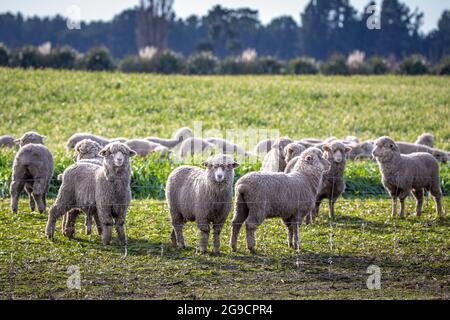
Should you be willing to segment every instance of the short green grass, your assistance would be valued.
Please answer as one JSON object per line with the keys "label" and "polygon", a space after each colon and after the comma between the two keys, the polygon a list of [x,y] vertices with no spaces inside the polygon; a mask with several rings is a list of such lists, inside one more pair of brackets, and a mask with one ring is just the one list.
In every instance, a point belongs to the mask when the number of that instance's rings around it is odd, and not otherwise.
{"label": "short green grass", "polygon": [[[78,220],[76,240],[62,238],[58,225],[55,242],[46,241],[44,234],[47,215],[30,214],[25,200],[21,200],[19,215],[10,215],[8,192],[14,150],[0,150],[0,199],[0,238],[0,299],[120,298],[131,299],[214,299],[219,298],[260,299],[360,299],[448,299],[450,291],[449,250],[449,218],[436,218],[432,199],[427,200],[423,217],[410,216],[405,220],[390,219],[390,204],[380,183],[378,167],[372,162],[350,162],[346,172],[347,192],[337,205],[337,219],[333,227],[328,223],[326,207],[315,225],[301,227],[301,248],[299,252],[288,250],[285,229],[280,220],[267,220],[258,230],[258,255],[248,255],[245,246],[245,229],[241,232],[239,253],[231,253],[228,244],[230,233],[229,220],[224,230],[221,256],[201,255],[196,251],[197,233],[193,223],[186,228],[188,248],[180,251],[169,244],[170,221],[164,202],[164,182],[175,165],[155,163],[154,159],[134,159],[132,185],[134,198],[128,216],[129,253],[125,259],[118,244],[105,248],[96,234],[89,238],[84,235],[82,219]],[[364,140],[390,134],[394,139],[413,141],[420,134],[426,131],[436,134],[438,148],[450,150],[450,78],[434,77],[197,77],[141,75],[0,69],[0,133],[18,136],[31,129],[47,135],[47,144],[55,158],[55,176],[73,162],[64,149],[65,140],[74,132],[86,131],[111,137],[169,136],[181,126],[193,126],[195,121],[202,121],[203,129],[216,129],[224,134],[226,130],[279,129],[281,134],[294,138],[356,135]],[[381,267],[381,290],[369,290],[366,284],[370,264]],[[78,266],[81,273],[81,290],[72,290],[67,287],[69,266]],[[441,165],[442,188],[448,195],[450,190],[450,171],[448,166]],[[237,177],[259,168],[259,164],[243,164],[237,173]],[[56,180],[52,186],[48,205],[53,203],[58,187]],[[408,212],[414,212],[414,201],[408,198]],[[444,208],[450,212],[450,201],[445,197]]]}

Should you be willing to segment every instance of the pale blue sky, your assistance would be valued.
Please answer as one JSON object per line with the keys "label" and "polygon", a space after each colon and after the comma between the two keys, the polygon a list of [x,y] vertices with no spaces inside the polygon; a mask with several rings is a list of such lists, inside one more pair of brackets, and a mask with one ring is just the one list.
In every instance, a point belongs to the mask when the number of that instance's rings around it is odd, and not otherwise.
{"label": "pale blue sky", "polygon": [[[45,16],[54,15],[58,13],[62,15],[67,15],[67,8],[71,5],[76,5],[80,7],[82,19],[86,21],[99,20],[109,20],[116,14],[127,8],[132,7],[138,4],[140,0],[48,0],[44,1],[28,0],[0,0],[0,12],[10,11],[15,13],[19,11],[26,16],[34,15]],[[175,11],[178,17],[186,17],[192,14],[204,15],[213,5],[220,4],[228,8],[249,7],[259,10],[260,19],[265,23],[269,22],[273,18],[282,15],[290,15],[294,17],[296,21],[299,21],[299,14],[310,0],[175,0]],[[403,0],[412,8],[419,7],[425,14],[424,26],[422,30],[427,32],[436,27],[438,19],[444,9],[450,9],[450,0]],[[370,0],[351,0],[351,3],[360,11]]]}

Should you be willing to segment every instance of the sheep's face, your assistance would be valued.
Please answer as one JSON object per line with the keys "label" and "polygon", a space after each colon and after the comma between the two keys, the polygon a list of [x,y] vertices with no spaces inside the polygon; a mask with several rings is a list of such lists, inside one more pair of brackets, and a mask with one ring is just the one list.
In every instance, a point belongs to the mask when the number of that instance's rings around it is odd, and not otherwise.
{"label": "sheep's face", "polygon": [[215,157],[211,157],[202,164],[206,169],[207,175],[209,180],[219,184],[230,182],[232,182],[234,177],[234,169],[239,167],[239,164],[233,160],[230,156],[219,155]]}
{"label": "sheep's face", "polygon": [[345,159],[346,154],[350,153],[352,150],[352,148],[344,145],[343,143],[337,142],[332,142],[334,143],[324,145],[323,148],[325,152],[325,157],[328,161],[332,161],[337,164],[341,163],[346,160]]}
{"label": "sheep's face", "polygon": [[294,168],[295,171],[299,171],[303,169],[315,171],[319,171],[323,173],[330,169],[330,164],[328,160],[323,157],[323,152],[317,148],[313,147],[305,150],[300,156],[299,160]]}
{"label": "sheep's face", "polygon": [[285,159],[286,163],[287,163],[294,158],[300,155],[301,155],[301,153],[305,151],[306,148],[302,145],[297,143],[291,143],[284,148]]}
{"label": "sheep's face", "polygon": [[41,144],[43,145],[46,137],[39,134],[35,132],[26,132],[23,137],[19,139],[15,140],[15,143],[20,145],[20,147],[22,147],[28,144]]}
{"label": "sheep's face", "polygon": [[287,138],[281,138],[277,140],[276,140],[274,144],[272,145],[272,149],[277,149],[280,155],[281,155],[284,157],[287,155],[284,153],[284,149],[291,143],[293,142],[293,141]]}
{"label": "sheep's face", "polygon": [[433,152],[432,154],[439,162],[446,163],[449,161],[450,161],[448,153],[437,150],[433,150]]}
{"label": "sheep's face", "polygon": [[377,160],[382,161],[390,161],[396,154],[400,154],[399,148],[398,147],[394,140],[388,137],[381,137],[375,141],[375,146],[372,152],[372,154]]}
{"label": "sheep's face", "polygon": [[109,144],[99,152],[99,155],[104,158],[104,163],[107,167],[116,168],[120,168],[129,165],[129,158],[135,156],[137,153],[124,144],[119,142],[115,142]]}

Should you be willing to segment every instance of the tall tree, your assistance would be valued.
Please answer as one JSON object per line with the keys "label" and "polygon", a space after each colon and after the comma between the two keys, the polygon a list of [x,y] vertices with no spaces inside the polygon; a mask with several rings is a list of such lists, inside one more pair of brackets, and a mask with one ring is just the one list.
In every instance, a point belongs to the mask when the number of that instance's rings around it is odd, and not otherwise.
{"label": "tall tree", "polygon": [[136,31],[137,39],[137,43],[139,48],[149,47],[153,46],[161,50],[167,48],[167,37],[169,21],[173,19],[174,16],[173,7],[174,0],[141,0],[138,15]]}

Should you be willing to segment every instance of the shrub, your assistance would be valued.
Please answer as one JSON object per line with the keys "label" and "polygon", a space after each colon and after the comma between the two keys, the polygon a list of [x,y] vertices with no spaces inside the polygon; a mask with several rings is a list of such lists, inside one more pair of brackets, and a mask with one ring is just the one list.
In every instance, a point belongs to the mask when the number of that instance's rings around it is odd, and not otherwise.
{"label": "shrub", "polygon": [[0,66],[7,66],[9,62],[9,51],[1,42],[0,44]]}
{"label": "shrub", "polygon": [[313,59],[305,58],[297,58],[292,60],[289,64],[289,73],[300,75],[303,74],[317,74],[318,72],[318,68],[317,64]]}
{"label": "shrub", "polygon": [[119,68],[122,72],[131,73],[150,73],[155,72],[155,68],[154,61],[153,59],[143,59],[139,57],[132,56],[128,56],[122,60],[119,66]]}
{"label": "shrub", "polygon": [[216,73],[218,68],[219,62],[218,58],[214,56],[211,52],[202,52],[192,56],[187,63],[187,69],[189,74],[204,75],[210,75]]}
{"label": "shrub", "polygon": [[331,56],[329,60],[322,66],[322,73],[326,75],[348,75],[350,74],[349,70],[345,56],[338,54],[334,54],[336,55]]}
{"label": "shrub", "polygon": [[67,46],[64,47],[56,49],[51,52],[49,60],[49,65],[51,68],[62,69],[74,69],[77,56],[77,53],[71,48]]}
{"label": "shrub", "polygon": [[450,75],[450,56],[445,56],[447,57],[443,57],[441,61],[436,67],[436,73],[439,75]]}
{"label": "shrub", "polygon": [[84,66],[87,70],[94,71],[107,71],[114,70],[115,66],[111,55],[107,48],[103,47],[98,47],[90,50],[84,59]]}
{"label": "shrub", "polygon": [[183,58],[181,55],[170,50],[165,50],[160,53],[154,58],[155,68],[155,72],[166,74],[170,74],[183,73],[185,65]]}
{"label": "shrub", "polygon": [[36,47],[30,46],[25,46],[15,52],[12,56],[11,61],[11,65],[15,67],[28,68],[39,68],[44,67],[43,59]]}
{"label": "shrub", "polygon": [[428,67],[423,57],[419,55],[411,55],[413,56],[406,57],[399,65],[399,73],[405,75],[423,75],[428,73],[429,72]]}
{"label": "shrub", "polygon": [[261,73],[266,74],[281,74],[283,70],[283,66],[284,67],[282,62],[273,57],[267,56],[269,57],[261,57],[258,61],[259,66]]}
{"label": "shrub", "polygon": [[368,65],[369,73],[371,74],[378,75],[382,75],[388,73],[390,70],[389,66],[385,60],[381,57],[373,57],[368,60]]}
{"label": "shrub", "polygon": [[261,74],[262,70],[261,66],[257,60],[249,60],[245,61],[240,58],[232,57],[226,57],[222,62],[220,66],[220,73],[227,75],[233,75],[256,74]]}

